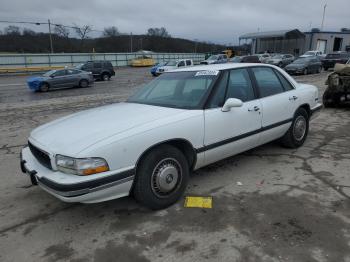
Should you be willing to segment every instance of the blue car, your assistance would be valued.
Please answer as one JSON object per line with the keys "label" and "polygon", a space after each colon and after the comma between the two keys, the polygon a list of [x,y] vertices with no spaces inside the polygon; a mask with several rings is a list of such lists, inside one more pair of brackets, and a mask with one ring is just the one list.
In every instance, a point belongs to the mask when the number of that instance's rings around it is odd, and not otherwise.
{"label": "blue car", "polygon": [[61,70],[52,70],[40,76],[31,77],[27,79],[27,83],[29,88],[34,91],[46,92],[50,89],[63,88],[68,88],[76,86],[83,87],[87,87],[94,82],[93,76],[91,72],[86,72],[81,70],[73,69],[63,69]]}
{"label": "blue car", "polygon": [[158,68],[163,66],[167,65],[168,62],[160,62],[162,63],[158,63],[153,66],[150,71],[153,76],[157,76],[160,74],[156,73],[156,72]]}

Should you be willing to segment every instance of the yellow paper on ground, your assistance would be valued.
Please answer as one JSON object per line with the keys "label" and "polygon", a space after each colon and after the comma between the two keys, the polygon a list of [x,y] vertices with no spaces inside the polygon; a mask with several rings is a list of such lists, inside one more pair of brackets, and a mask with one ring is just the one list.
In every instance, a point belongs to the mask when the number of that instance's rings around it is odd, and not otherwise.
{"label": "yellow paper on ground", "polygon": [[187,196],[185,200],[184,208],[185,207],[190,208],[196,208],[194,207],[201,208],[212,208],[212,197],[201,197]]}

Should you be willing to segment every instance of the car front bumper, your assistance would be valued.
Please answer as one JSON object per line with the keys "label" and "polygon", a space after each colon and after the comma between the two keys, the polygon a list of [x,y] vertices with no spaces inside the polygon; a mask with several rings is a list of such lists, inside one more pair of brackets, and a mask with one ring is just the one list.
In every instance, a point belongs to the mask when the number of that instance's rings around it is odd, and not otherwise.
{"label": "car front bumper", "polygon": [[32,184],[38,185],[44,190],[65,202],[70,202],[93,203],[105,201],[129,195],[132,185],[134,177],[134,167],[126,168],[114,171],[104,172],[107,174],[99,174],[88,176],[79,176],[70,174],[66,174],[59,171],[54,171],[45,167],[39,163],[30,151],[29,147],[26,147],[21,150],[20,164],[22,172],[29,176]]}

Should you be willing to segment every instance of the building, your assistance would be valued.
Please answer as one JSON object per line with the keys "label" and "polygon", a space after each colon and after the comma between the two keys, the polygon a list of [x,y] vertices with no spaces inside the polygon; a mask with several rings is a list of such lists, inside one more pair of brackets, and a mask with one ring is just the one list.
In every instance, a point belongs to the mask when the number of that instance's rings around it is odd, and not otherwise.
{"label": "building", "polygon": [[261,32],[245,34],[239,37],[240,44],[244,41],[251,41],[251,54],[266,52],[264,51],[279,53],[290,53],[296,55],[300,55],[309,50],[318,50],[327,53],[338,51],[350,51],[350,31],[335,32],[331,31],[320,31],[302,32],[297,29],[290,30],[281,30],[277,31]]}

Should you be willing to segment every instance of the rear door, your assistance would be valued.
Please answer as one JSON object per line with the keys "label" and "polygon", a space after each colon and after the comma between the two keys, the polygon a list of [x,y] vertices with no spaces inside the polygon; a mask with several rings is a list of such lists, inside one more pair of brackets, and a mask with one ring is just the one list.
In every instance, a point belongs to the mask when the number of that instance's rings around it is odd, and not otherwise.
{"label": "rear door", "polygon": [[[205,122],[205,130],[204,147],[201,151],[205,152],[206,165],[216,161],[247,150],[256,146],[259,140],[259,131],[261,127],[261,105],[253,86],[247,69],[242,68],[240,69],[235,69],[222,72],[221,78],[204,112]],[[242,107],[235,107],[226,113],[221,110],[224,103],[228,98],[237,98],[243,101]]]}
{"label": "rear door", "polygon": [[252,70],[255,80],[256,85],[259,91],[262,108],[262,124],[261,143],[265,143],[281,137],[288,129],[292,121],[295,112],[298,106],[296,91],[286,78],[277,70],[267,67],[253,67]]}

